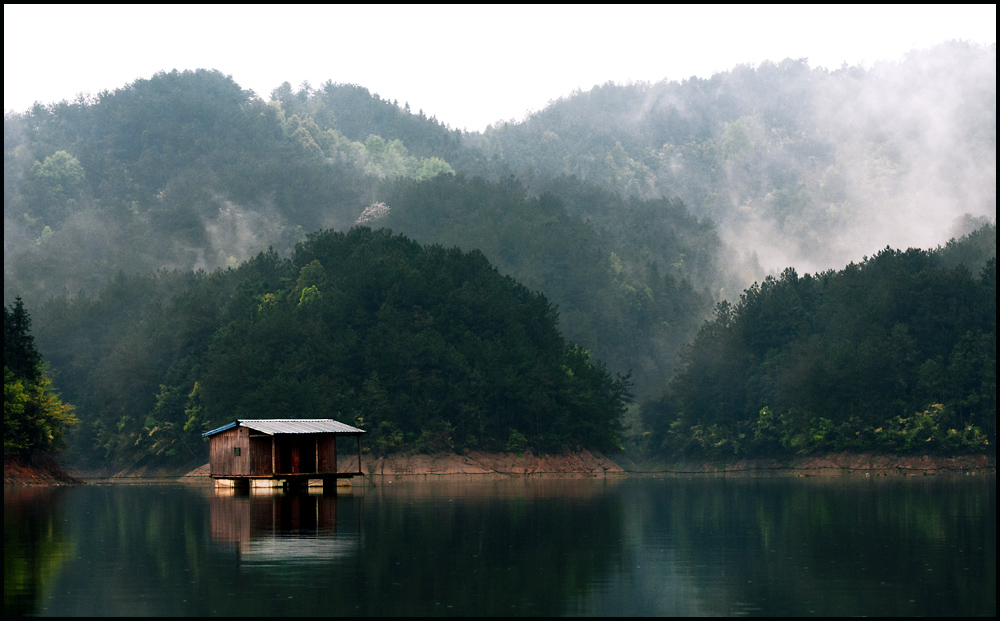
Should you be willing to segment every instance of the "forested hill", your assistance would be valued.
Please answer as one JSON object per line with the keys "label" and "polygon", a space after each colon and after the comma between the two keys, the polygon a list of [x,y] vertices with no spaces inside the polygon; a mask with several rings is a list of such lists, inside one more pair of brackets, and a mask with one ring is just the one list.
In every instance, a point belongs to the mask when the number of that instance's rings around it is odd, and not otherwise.
{"label": "forested hill", "polygon": [[91,465],[188,462],[205,458],[201,433],[238,418],[334,418],[367,430],[365,445],[378,454],[403,449],[435,452],[466,449],[556,452],[583,447],[612,452],[621,448],[621,417],[630,398],[628,379],[611,375],[583,349],[567,343],[557,330],[557,312],[543,296],[498,273],[480,252],[421,245],[388,231],[357,227],[346,233],[326,231],[308,236],[289,261],[269,251],[237,267],[208,274],[177,271],[117,278],[94,297],[54,298],[38,310],[37,321],[47,327],[38,342],[59,374],[64,398],[75,404],[80,423],[69,452],[72,459]]}
{"label": "forested hill", "polygon": [[427,117],[422,110],[413,111],[406,102],[384,100],[361,85],[325,83],[317,90],[307,82],[295,89],[287,82],[272,91],[270,100],[280,105],[285,115],[311,119],[322,130],[334,129],[352,141],[364,142],[372,135],[378,135],[388,141],[400,141],[415,155],[422,157],[436,157],[444,159],[456,169],[471,176],[480,176],[494,180],[510,173],[501,158],[488,156],[473,145],[469,134],[451,129],[433,117]]}
{"label": "forested hill", "polygon": [[278,86],[266,103],[216,71],[164,73],[88,99],[43,106],[5,117],[5,304],[62,290],[95,289],[113,273],[167,267],[208,269],[238,262],[269,246],[287,254],[304,233],[323,228],[348,229],[367,206],[384,201],[381,184],[397,178],[424,179],[453,172],[495,181],[516,176],[532,197],[551,192],[573,214],[616,239],[612,251],[629,266],[644,267],[648,244],[620,227],[632,214],[620,207],[630,199],[665,199],[713,222],[729,246],[709,277],[683,273],[718,297],[732,297],[751,282],[791,264],[808,271],[838,267],[887,245],[933,247],[996,219],[996,48],[953,43],[914,53],[901,62],[826,70],[796,59],[737,67],[705,79],[601,86],[560,99],[520,122],[500,123],[481,134],[457,132],[405,104],[384,100],[359,85]]}
{"label": "forested hill", "polygon": [[[660,399],[643,404],[643,416],[651,449],[671,456],[683,453],[721,457],[851,451],[934,453],[996,452],[996,226],[991,225],[935,251],[888,249],[840,271],[799,276],[793,268],[748,289],[736,304],[720,303],[713,320],[706,322],[684,356],[685,364]],[[954,263],[962,255],[971,265]]]}
{"label": "forested hill", "polygon": [[307,232],[323,229],[347,230],[357,222],[390,227],[424,242],[480,250],[503,272],[546,294],[561,311],[560,330],[618,372],[633,370],[639,394],[655,394],[676,364],[680,346],[691,338],[723,285],[722,247],[711,224],[692,217],[678,201],[625,198],[571,178],[553,179],[546,198],[532,195],[516,179],[490,180],[455,174],[448,157],[474,168],[476,152],[462,145],[458,136],[435,121],[381,100],[359,87],[326,85],[320,90],[279,88],[267,104],[216,71],[163,73],[87,100],[43,106],[5,118],[4,273],[5,301],[18,294],[33,308],[52,295],[96,292],[120,272],[129,275],[162,269],[203,270],[234,266],[269,248],[286,257]]}
{"label": "forested hill", "polygon": [[[130,417],[133,432],[150,428],[137,418],[151,412],[161,383],[186,405],[196,374],[177,380],[153,361],[131,360],[128,348],[158,351],[187,330],[222,330],[214,324],[167,333],[134,331],[149,302],[161,310],[206,295],[202,313],[226,308],[240,278],[224,270],[274,272],[315,231],[346,233],[357,225],[389,228],[413,241],[477,256],[553,304],[558,331],[617,374],[631,373],[638,399],[660,396],[683,361],[681,355],[719,300],[735,301],[746,286],[790,265],[816,282],[837,282],[831,271],[886,246],[934,248],[935,269],[965,269],[975,277],[995,250],[996,184],[996,49],[955,43],[913,53],[902,62],[826,70],[796,59],[732,69],[707,79],[602,86],[567,96],[518,122],[500,123],[481,133],[462,132],[356,85],[280,85],[266,102],[218,71],[165,72],[112,90],[4,116],[4,302],[9,306],[17,295],[38,312],[36,326],[44,357],[52,356],[56,387],[81,396],[81,408],[104,426]],[[101,308],[132,341],[96,343],[84,323],[69,331],[63,311],[95,319],[101,313],[81,308]],[[110,427],[83,426],[92,435],[77,446],[103,446],[117,456]],[[512,427],[539,446],[553,445],[543,434]],[[131,378],[151,391],[145,395],[114,386]],[[268,280],[268,293],[290,284]],[[647,424],[665,433],[653,416]]]}
{"label": "forested hill", "polygon": [[603,85],[569,95],[518,122],[500,123],[473,138],[487,157],[500,159],[535,189],[524,173],[552,177],[569,174],[626,196],[679,198],[697,217],[711,217],[733,249],[756,252],[765,268],[777,271],[790,264],[809,271],[837,268],[884,247],[933,247],[972,230],[976,225],[954,227],[955,219],[967,213],[992,221],[996,219],[996,48],[956,42],[913,53],[900,62],[834,69],[812,67],[803,59],[739,66],[706,79]]}
{"label": "forested hill", "polygon": [[454,172],[442,158],[411,156],[402,143],[366,135],[364,143],[353,141],[333,129],[320,130],[311,119],[285,114],[278,104],[267,104],[217,71],[165,72],[89,99],[36,107],[24,113],[4,117],[4,277],[5,303],[17,293],[30,302],[64,289],[94,291],[121,269],[129,273],[162,268],[207,269],[236,264],[271,246],[287,255],[306,232],[326,228],[349,228],[363,209],[374,201],[379,181],[401,177],[426,178]]}

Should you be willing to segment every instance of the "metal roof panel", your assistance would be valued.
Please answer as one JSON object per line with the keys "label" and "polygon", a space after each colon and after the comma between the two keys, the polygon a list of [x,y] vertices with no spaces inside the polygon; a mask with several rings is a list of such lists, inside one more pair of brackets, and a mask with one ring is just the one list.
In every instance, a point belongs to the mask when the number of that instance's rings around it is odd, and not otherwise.
{"label": "metal roof panel", "polygon": [[269,435],[282,434],[324,433],[345,434],[365,433],[363,430],[341,423],[332,419],[295,419],[273,420],[241,420],[237,422],[243,426]]}
{"label": "metal roof panel", "polygon": [[202,434],[203,437],[208,437],[227,430],[232,428],[238,425],[240,421],[236,421],[207,432]]}
{"label": "metal roof panel", "polygon": [[253,420],[241,419],[236,421],[202,434],[205,438],[240,425],[269,435],[284,434],[331,433],[338,434],[352,434],[365,433],[365,431],[339,422],[332,419],[257,419]]}

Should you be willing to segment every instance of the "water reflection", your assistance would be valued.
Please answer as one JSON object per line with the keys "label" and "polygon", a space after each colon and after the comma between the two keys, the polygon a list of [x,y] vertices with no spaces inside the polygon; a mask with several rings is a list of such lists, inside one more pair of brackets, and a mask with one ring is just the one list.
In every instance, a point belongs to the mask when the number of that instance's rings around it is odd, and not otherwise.
{"label": "water reflection", "polygon": [[632,553],[626,573],[612,573],[608,587],[573,603],[573,612],[581,614],[826,615],[915,615],[996,614],[996,499],[995,476],[970,478],[939,476],[870,480],[854,478],[696,478],[630,482],[626,493],[625,528]]}
{"label": "water reflection", "polygon": [[67,537],[63,523],[54,517],[59,513],[52,510],[58,508],[65,496],[66,487],[40,487],[4,488],[4,616],[21,616],[34,613],[40,592],[60,571],[63,565],[74,553],[75,547],[71,539]]}
{"label": "water reflection", "polygon": [[478,615],[911,615],[996,615],[996,477],[962,480],[939,477],[875,482],[862,479],[704,479],[535,480],[531,479],[385,482],[378,487],[359,486],[347,495],[291,494],[258,495],[218,494],[211,488],[117,486],[5,491],[5,614],[117,616],[148,615]]}
{"label": "water reflection", "polygon": [[349,536],[338,537],[338,498],[336,494],[311,493],[304,491],[298,493],[272,489],[239,491],[229,488],[216,488],[210,500],[210,531],[212,540],[224,548],[229,547],[236,550],[242,562],[272,563],[325,563],[357,554],[359,543],[356,531]]}

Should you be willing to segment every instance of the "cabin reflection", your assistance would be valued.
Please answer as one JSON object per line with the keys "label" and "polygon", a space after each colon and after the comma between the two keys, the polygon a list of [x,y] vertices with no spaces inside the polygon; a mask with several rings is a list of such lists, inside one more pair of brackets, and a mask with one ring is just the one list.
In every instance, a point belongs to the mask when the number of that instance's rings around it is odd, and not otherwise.
{"label": "cabin reflection", "polygon": [[247,560],[272,560],[286,562],[317,562],[350,555],[357,550],[360,521],[350,520],[345,532],[339,534],[338,511],[358,506],[355,498],[349,496],[339,499],[335,493],[287,493],[279,489],[256,489],[252,492],[238,488],[216,488],[210,501],[210,531],[213,542],[234,544],[241,557]]}

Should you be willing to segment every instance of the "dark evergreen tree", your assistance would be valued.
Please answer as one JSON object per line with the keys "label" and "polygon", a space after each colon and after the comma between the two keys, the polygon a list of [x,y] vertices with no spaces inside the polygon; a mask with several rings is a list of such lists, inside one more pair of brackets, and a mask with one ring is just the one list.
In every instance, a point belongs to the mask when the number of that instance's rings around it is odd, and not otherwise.
{"label": "dark evergreen tree", "polygon": [[4,454],[22,456],[41,451],[48,451],[60,447],[65,428],[76,422],[72,406],[62,403],[51,384],[43,369],[40,356],[34,345],[33,337],[30,332],[31,318],[18,297],[12,308],[4,307]]}
{"label": "dark evergreen tree", "polygon": [[9,369],[15,378],[32,381],[37,381],[41,372],[41,358],[34,344],[34,338],[31,332],[31,320],[20,297],[16,297],[14,304],[9,308],[4,305],[4,367]]}

